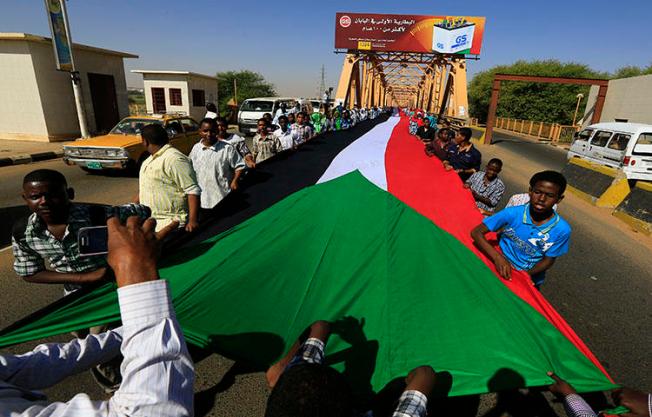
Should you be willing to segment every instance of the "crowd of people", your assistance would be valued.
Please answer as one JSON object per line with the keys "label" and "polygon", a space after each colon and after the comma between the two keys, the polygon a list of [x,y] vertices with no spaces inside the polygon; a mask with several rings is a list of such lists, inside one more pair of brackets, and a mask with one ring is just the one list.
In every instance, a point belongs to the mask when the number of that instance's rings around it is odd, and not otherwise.
{"label": "crowd of people", "polygon": [[[23,197],[32,214],[14,225],[12,236],[15,272],[30,283],[63,284],[65,295],[102,280],[116,280],[122,325],[116,328],[103,327],[88,330],[67,344],[44,344],[23,355],[0,355],[0,415],[49,416],[193,416],[193,364],[175,315],[166,281],[158,280],[157,257],[165,240],[196,230],[201,220],[231,191],[238,189],[240,177],[263,161],[281,151],[298,147],[322,131],[345,129],[382,113],[380,109],[335,109],[331,112],[289,112],[261,117],[251,151],[242,137],[229,133],[226,119],[207,117],[200,122],[200,140],[187,156],[169,145],[166,131],[159,125],[148,125],[141,130],[142,140],[150,155],[142,164],[139,176],[139,194],[133,203],[117,207],[73,203],[74,191],[60,172],[44,169],[33,171],[23,179]],[[515,205],[492,215],[505,189],[496,185],[503,162],[492,158],[485,171],[480,171],[481,155],[471,142],[471,130],[462,127],[456,134],[450,127],[437,128],[437,119],[415,117],[423,121],[413,130],[426,144],[426,154],[441,158],[446,169],[458,172],[487,218],[471,232],[478,246],[493,260],[500,274],[509,279],[512,268],[529,271],[535,285],[557,257],[567,250],[570,228],[556,212],[555,206],[563,197],[565,182],[561,174],[547,171],[534,175],[530,182],[529,201],[519,200]],[[332,323],[319,321],[310,326],[283,359],[270,367],[266,375],[271,391],[266,408],[266,416],[334,416],[373,415],[357,404],[344,376],[323,362]],[[410,370],[391,411],[395,417],[426,416],[429,396],[437,384],[438,373],[427,365]],[[90,370],[97,381],[112,397],[107,401],[94,401],[82,393],[63,403],[49,403],[40,390],[85,370]],[[102,224],[108,225],[108,255],[80,256],[77,235],[81,228]],[[585,417],[596,415],[571,386],[552,373],[550,390],[562,397],[570,416]],[[630,410],[630,417],[652,417],[652,397],[638,391],[622,390],[615,399]],[[501,231],[500,252],[483,236],[490,231]]]}
{"label": "crowd of people", "polygon": [[[482,155],[471,141],[473,131],[466,126],[456,130],[444,121],[440,129],[435,123],[437,118],[419,110],[402,109],[410,117],[409,132],[424,142],[426,155],[441,159],[445,170],[456,172],[473,198],[477,208],[484,217],[484,221],[472,230],[471,235],[477,247],[483,251],[494,264],[499,274],[506,279],[511,279],[512,270],[526,271],[538,290],[544,282],[546,273],[553,265],[556,259],[568,252],[571,231],[571,227],[557,212],[557,204],[562,201],[567,184],[563,174],[553,171],[538,172],[531,178],[528,192],[512,196],[506,208],[496,212],[505,192],[505,186],[499,175],[503,167],[503,162],[495,157],[489,161],[481,171]],[[486,236],[490,232],[498,233],[500,252],[496,249]]]}

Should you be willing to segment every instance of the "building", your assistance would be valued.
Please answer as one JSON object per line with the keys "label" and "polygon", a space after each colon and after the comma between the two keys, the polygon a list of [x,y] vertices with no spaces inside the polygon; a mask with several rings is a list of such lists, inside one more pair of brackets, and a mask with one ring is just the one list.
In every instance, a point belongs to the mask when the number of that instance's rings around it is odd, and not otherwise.
{"label": "building", "polygon": [[[0,89],[2,96],[0,103],[0,139],[46,141],[73,140],[81,135],[70,75],[68,72],[57,71],[51,38],[21,33],[0,33]],[[122,118],[129,115],[128,100],[123,62],[124,58],[137,58],[136,55],[78,44],[73,44],[73,52],[76,69],[80,73],[82,94],[87,116],[88,129],[93,133],[107,132]]]}
{"label": "building", "polygon": [[[603,110],[601,115],[600,122],[623,122],[652,124],[652,75],[644,75],[633,77],[610,80],[609,82]],[[598,93],[598,86],[593,86],[590,91],[583,119],[584,121],[583,126],[590,124],[591,117]]]}
{"label": "building", "polygon": [[142,74],[144,81],[145,97],[147,112],[157,114],[179,112],[188,115],[198,121],[204,117],[206,110],[204,105],[208,102],[216,103],[218,90],[216,77],[185,71],[132,70],[132,72]]}

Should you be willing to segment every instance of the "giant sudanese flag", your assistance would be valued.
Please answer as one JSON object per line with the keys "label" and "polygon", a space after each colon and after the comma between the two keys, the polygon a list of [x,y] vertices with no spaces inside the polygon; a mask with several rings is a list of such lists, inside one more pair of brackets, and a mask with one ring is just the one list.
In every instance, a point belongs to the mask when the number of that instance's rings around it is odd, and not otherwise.
{"label": "giant sudanese flag", "polygon": [[[609,389],[615,385],[592,353],[546,300],[531,285],[526,274],[517,272],[510,283],[498,277],[490,262],[474,249],[468,234],[482,219],[457,175],[444,171],[441,162],[425,157],[422,144],[407,133],[407,119],[392,117],[381,122],[366,122],[347,132],[330,133],[310,142],[296,152],[281,155],[260,165],[242,194],[230,196],[221,204],[219,218],[195,242],[164,258],[160,276],[169,281],[177,315],[188,341],[232,358],[266,366],[278,359],[309,324],[320,319],[338,322],[327,348],[327,361],[348,376],[356,387],[378,389],[417,366],[427,364],[452,376],[451,395],[475,394],[524,386],[539,386],[551,383],[545,372],[552,369],[582,392]],[[0,332],[1,347],[120,319],[114,284],[107,284],[88,293],[67,297]]]}

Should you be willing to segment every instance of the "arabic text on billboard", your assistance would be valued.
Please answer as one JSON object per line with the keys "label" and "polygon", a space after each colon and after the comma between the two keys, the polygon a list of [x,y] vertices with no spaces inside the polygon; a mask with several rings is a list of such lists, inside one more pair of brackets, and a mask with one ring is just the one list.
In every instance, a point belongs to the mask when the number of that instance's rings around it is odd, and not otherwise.
{"label": "arabic text on billboard", "polygon": [[71,45],[68,33],[65,12],[65,5],[62,0],[45,0],[50,25],[52,34],[52,40],[54,48],[55,58],[57,65],[57,69],[63,71],[74,71],[71,49]]}
{"label": "arabic text on billboard", "polygon": [[408,52],[458,54],[467,54],[480,55],[485,22],[485,17],[454,16],[394,15],[384,14],[336,13],[335,48],[340,49],[403,52]]}

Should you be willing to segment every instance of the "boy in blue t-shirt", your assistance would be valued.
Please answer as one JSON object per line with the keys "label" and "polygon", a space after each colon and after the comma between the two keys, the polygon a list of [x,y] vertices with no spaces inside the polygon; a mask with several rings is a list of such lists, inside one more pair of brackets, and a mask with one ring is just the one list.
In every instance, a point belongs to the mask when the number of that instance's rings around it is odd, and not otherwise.
{"label": "boy in blue t-shirt", "polygon": [[[561,201],[567,184],[563,175],[555,171],[544,171],[536,174],[531,178],[529,191],[530,203],[519,206],[509,207],[487,218],[472,230],[471,235],[477,245],[494,263],[498,272],[504,278],[511,279],[511,268],[528,272],[537,290],[544,281],[546,271],[554,264],[556,258],[568,252],[571,229],[570,225],[555,212],[553,206]],[[490,232],[500,232],[499,244],[502,254],[491,245],[484,235]]]}

